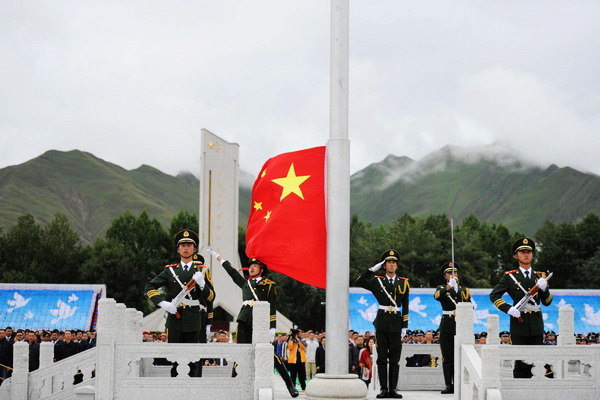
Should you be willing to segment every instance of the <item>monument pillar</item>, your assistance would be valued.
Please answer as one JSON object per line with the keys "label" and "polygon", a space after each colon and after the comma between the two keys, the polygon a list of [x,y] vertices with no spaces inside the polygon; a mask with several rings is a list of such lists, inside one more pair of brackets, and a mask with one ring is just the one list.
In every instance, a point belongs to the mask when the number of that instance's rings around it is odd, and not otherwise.
{"label": "monument pillar", "polygon": [[205,258],[205,264],[211,269],[216,295],[214,307],[220,306],[236,319],[242,300],[241,289],[235,284],[216,259],[209,255],[206,250],[211,249],[220,254],[222,258],[230,261],[234,268],[238,269],[242,267],[238,252],[239,198],[239,145],[235,143],[229,143],[206,129],[202,129],[201,136],[201,161],[199,227],[199,242],[198,250]]}

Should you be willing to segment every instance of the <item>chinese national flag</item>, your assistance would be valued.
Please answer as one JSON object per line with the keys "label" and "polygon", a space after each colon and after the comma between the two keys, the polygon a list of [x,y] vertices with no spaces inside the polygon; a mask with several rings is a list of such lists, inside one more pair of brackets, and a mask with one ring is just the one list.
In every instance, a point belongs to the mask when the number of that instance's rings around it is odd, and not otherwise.
{"label": "chinese national flag", "polygon": [[246,253],[251,258],[256,258],[267,264],[269,269],[281,273],[306,284],[322,288],[326,287],[326,252],[327,244],[325,208],[325,159],[326,147],[324,146],[279,155],[268,160],[264,165],[253,187],[251,207],[246,236]]}

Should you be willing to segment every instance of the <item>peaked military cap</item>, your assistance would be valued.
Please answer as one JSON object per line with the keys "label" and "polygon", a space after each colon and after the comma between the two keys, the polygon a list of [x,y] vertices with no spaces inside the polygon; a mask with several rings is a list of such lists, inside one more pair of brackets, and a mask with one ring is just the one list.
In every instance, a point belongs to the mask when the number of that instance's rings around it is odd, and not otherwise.
{"label": "peaked military cap", "polygon": [[399,260],[399,255],[397,251],[396,250],[392,250],[390,249],[383,253],[380,261],[394,260],[397,261]]}
{"label": "peaked military cap", "polygon": [[205,260],[203,256],[199,254],[194,254],[193,259],[194,262],[199,264],[204,265]]}
{"label": "peaked military cap", "polygon": [[517,240],[513,243],[512,250],[513,254],[515,254],[519,251],[524,250],[530,250],[533,252],[535,249],[535,242],[530,238],[524,237]]}
{"label": "peaked military cap", "polygon": [[500,332],[499,336],[502,337],[509,337],[510,335],[511,334],[507,331],[504,331]]}
{"label": "peaked military cap", "polygon": [[198,235],[193,231],[191,230],[186,229],[180,231],[176,234],[175,239],[176,246],[179,246],[179,244],[184,243],[191,243],[198,247],[199,239]]}
{"label": "peaked military cap", "polygon": [[449,272],[452,273],[453,269],[457,271],[455,272],[458,272],[458,264],[450,262],[446,262],[442,267],[442,272],[443,276],[444,274]]}
{"label": "peaked military cap", "polygon": [[486,337],[486,339],[488,335],[487,332],[481,332],[479,336],[480,338],[482,337]]}
{"label": "peaked military cap", "polygon": [[424,332],[423,331],[419,329],[420,330],[417,330],[413,331],[413,335],[416,336],[424,336]]}
{"label": "peaked military cap", "polygon": [[551,330],[549,330],[546,334],[546,336],[555,336],[555,337],[557,336],[555,332]]}
{"label": "peaked military cap", "polygon": [[247,267],[242,269],[245,277],[248,278],[249,274],[249,269],[252,264],[256,264],[260,265],[263,270],[263,272],[261,276],[265,276],[268,272],[268,269],[266,264],[259,260],[255,258],[250,258],[247,264]]}

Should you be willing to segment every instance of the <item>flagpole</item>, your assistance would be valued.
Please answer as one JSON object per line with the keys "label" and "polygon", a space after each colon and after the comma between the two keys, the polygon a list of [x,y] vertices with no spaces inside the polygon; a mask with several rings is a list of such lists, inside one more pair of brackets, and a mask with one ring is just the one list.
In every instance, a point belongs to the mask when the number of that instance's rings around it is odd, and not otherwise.
{"label": "flagpole", "polygon": [[306,394],[310,399],[327,398],[365,398],[367,394],[366,385],[354,374],[348,374],[349,284],[350,200],[350,142],[348,138],[348,93],[349,71],[349,0],[331,0],[330,86],[330,135],[327,145],[326,187],[327,199],[327,276],[326,299],[326,331],[327,339],[325,363],[326,374],[319,374],[307,384]]}

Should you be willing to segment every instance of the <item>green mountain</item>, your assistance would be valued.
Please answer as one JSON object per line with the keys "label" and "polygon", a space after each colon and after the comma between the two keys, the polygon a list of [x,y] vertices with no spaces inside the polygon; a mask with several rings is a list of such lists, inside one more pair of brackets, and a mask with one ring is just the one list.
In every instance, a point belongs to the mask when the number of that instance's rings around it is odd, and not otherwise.
{"label": "green mountain", "polygon": [[[532,236],[547,219],[555,222],[578,221],[591,211],[600,215],[600,177],[553,165],[545,168],[526,163],[513,156],[513,151],[500,144],[476,148],[445,147],[417,161],[404,157],[389,156],[381,162],[372,164],[351,177],[351,212],[376,225],[389,221],[406,213],[418,216],[446,213],[458,223],[471,213],[486,221],[501,223]],[[68,152],[51,151],[20,165],[0,169],[0,225],[5,231],[15,224],[20,215],[31,213],[42,225],[52,220],[56,212],[64,213],[85,242],[93,242],[96,237],[104,235],[112,220],[128,209],[136,215],[145,209],[151,217],[156,217],[167,229],[172,217],[182,208],[199,213],[199,181],[192,173],[184,172],[175,177],[145,165],[130,171],[86,153],[76,150]],[[254,177],[240,170],[239,226],[246,227],[251,201],[251,187]]]}
{"label": "green mountain", "polygon": [[[128,210],[138,215],[144,209],[152,217],[156,217],[167,229],[172,217],[182,208],[198,214],[199,206],[199,180],[190,173],[181,173],[176,178],[146,165],[130,171],[96,157],[91,154],[75,150],[67,152],[49,151],[38,157],[20,165],[8,167],[0,170],[0,224],[6,230],[16,223],[18,216],[28,213],[32,214],[40,223],[45,224],[53,219],[55,213],[59,212],[66,215],[74,229],[80,233],[83,240],[93,242],[97,236],[103,236],[113,219]],[[245,210],[249,210],[249,194],[248,199]]]}
{"label": "green mountain", "polygon": [[353,175],[351,179],[351,212],[376,225],[398,217],[405,213],[424,217],[430,214],[446,213],[458,223],[472,212],[480,219],[502,224],[531,236],[548,220],[555,222],[580,220],[591,211],[600,215],[600,176],[582,173],[571,168],[560,168],[555,165],[545,168],[525,163],[502,143],[478,148],[463,148],[447,146],[417,161],[404,157],[389,156],[380,163],[373,164]]}

